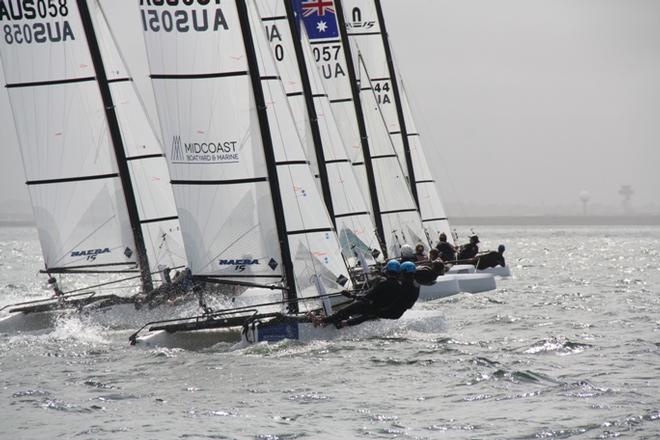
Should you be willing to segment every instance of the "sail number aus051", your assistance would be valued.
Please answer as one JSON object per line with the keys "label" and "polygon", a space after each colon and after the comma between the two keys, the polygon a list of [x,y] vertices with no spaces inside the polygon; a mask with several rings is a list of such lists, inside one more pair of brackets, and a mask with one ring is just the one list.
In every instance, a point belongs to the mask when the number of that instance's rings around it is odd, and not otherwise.
{"label": "sail number aus051", "polygon": [[[228,30],[229,26],[221,7],[198,9],[181,8],[172,10],[171,6],[204,6],[211,3],[220,4],[220,0],[140,0],[141,14],[144,32],[176,32],[180,33]],[[158,6],[166,6],[161,8]]]}
{"label": "sail number aus051", "polygon": [[66,0],[0,0],[0,23],[27,20],[27,23],[2,24],[3,41],[8,44],[25,44],[66,41],[76,39],[68,20],[52,21],[57,18],[63,18],[69,16],[69,8]]}

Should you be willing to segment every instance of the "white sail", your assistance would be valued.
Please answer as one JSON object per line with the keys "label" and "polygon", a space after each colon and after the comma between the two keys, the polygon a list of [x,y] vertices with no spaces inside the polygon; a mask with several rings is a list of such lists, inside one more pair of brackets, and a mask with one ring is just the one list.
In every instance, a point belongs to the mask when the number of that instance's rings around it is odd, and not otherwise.
{"label": "white sail", "polygon": [[407,132],[414,171],[418,197],[423,224],[431,239],[435,242],[441,233],[446,233],[447,241],[453,244],[453,236],[446,212],[438,191],[438,187],[433,175],[421,142],[421,136],[413,119],[412,112],[404,85],[400,82],[401,97]]}
{"label": "white sail", "polygon": [[[165,144],[175,198],[190,268],[194,275],[262,283],[278,282],[283,276],[281,255],[263,151],[242,38],[235,3],[227,2],[220,6],[199,6],[141,5],[140,10],[149,64],[163,139]],[[173,18],[177,13],[185,20],[174,27]]]}
{"label": "white sail", "polygon": [[48,13],[32,12],[18,2],[1,2],[0,25],[7,31],[0,42],[0,53],[21,150],[21,154],[46,268],[53,271],[77,268],[86,269],[102,266],[116,266],[124,269],[137,263],[136,249],[102,100],[76,2],[61,2]]}
{"label": "white sail", "polygon": [[298,125],[298,130],[306,148],[308,158],[316,158],[314,140],[311,135],[313,123],[317,125],[323,157],[331,198],[332,211],[344,254],[351,262],[356,263],[355,252],[361,252],[371,259],[371,250],[376,249],[381,252],[370,215],[370,210],[360,190],[349,158],[347,154],[318,71],[312,61],[312,50],[305,35],[301,44],[306,57],[302,61],[305,65],[312,96],[316,120],[311,122],[307,111],[303,87],[303,80],[284,0],[255,0],[259,11],[274,58]]}
{"label": "white sail", "polygon": [[122,135],[125,154],[129,165],[131,181],[135,194],[142,232],[148,257],[150,271],[155,272],[162,266],[173,268],[186,266],[185,252],[174,200],[167,163],[158,139],[145,111],[134,84],[113,38],[102,10],[97,1],[88,2],[96,31],[97,39],[103,56],[106,73]]}
{"label": "white sail", "polygon": [[[432,241],[436,241],[441,232],[446,233],[449,241],[453,240],[442,202],[419,139],[419,133],[416,129],[409,104],[400,86],[397,95],[395,88],[393,66],[388,63],[388,53],[385,46],[387,37],[382,17],[379,13],[380,2],[376,0],[343,0],[348,35],[355,54],[360,53],[360,59],[355,62],[363,62],[369,74],[379,107],[405,174],[410,183],[410,168],[414,177],[414,186],[424,227]],[[409,150],[409,157],[406,156],[406,145]]]}
{"label": "white sail", "polygon": [[[280,281],[291,268],[295,280],[286,280],[289,285],[296,284],[298,296],[312,295],[312,275],[320,275],[332,292],[337,290],[336,278],[341,275],[347,277],[335,235],[319,194],[301,143],[298,132],[260,24],[251,35],[255,39],[260,72],[251,72],[260,76],[267,112],[268,132],[261,126],[255,100],[257,91],[253,90],[243,32],[238,9],[245,6],[244,0],[234,0],[220,4],[183,6],[141,5],[145,39],[163,137],[171,142],[169,160],[179,215],[193,275],[266,284]],[[276,171],[269,170],[267,159],[268,152],[262,132],[271,137]],[[278,180],[282,206],[276,205],[270,184],[273,179]],[[283,210],[285,225],[278,224],[276,210]],[[250,21],[260,23],[256,11],[251,11]],[[290,251],[292,261],[284,259],[286,246]],[[283,233],[287,242],[280,242]]]}
{"label": "white sail", "polygon": [[430,244],[423,227],[418,210],[412,195],[399,158],[395,151],[390,135],[386,127],[381,108],[378,102],[378,95],[362,62],[358,59],[360,90],[360,94],[364,117],[370,141],[370,150],[372,163],[379,190],[378,194],[386,242],[388,246],[388,251],[394,255],[399,255],[400,245],[407,244],[414,246],[419,243],[426,245]]}
{"label": "white sail", "polygon": [[340,275],[348,281],[348,274],[341,253],[341,249],[329,215],[317,186],[298,133],[295,120],[267,38],[263,31],[260,16],[252,3],[248,1],[248,9],[250,13],[252,34],[254,39],[263,90],[268,112],[268,119],[286,222],[286,231],[292,256],[298,297],[309,297],[318,295],[313,279],[314,275],[319,276],[327,292],[335,292],[343,288],[335,281]]}
{"label": "white sail", "polygon": [[[358,168],[357,174],[363,187],[368,186],[358,115],[356,111],[349,69],[337,19],[337,3],[330,1],[320,3],[306,0],[296,0],[305,30],[313,48],[312,54],[322,78],[345,143],[357,158],[352,164]],[[374,187],[370,189],[376,193],[379,210],[373,210],[373,214],[379,218],[383,226],[383,235],[390,256],[397,256],[401,245],[408,243],[414,246],[418,242],[427,242],[415,203],[406,187],[405,175],[394,153],[388,132],[382,126],[383,122],[382,117],[374,106],[374,93],[361,93],[360,100],[367,100],[361,103],[374,177]],[[372,196],[372,208],[377,205]],[[354,63],[356,70],[359,65]]]}

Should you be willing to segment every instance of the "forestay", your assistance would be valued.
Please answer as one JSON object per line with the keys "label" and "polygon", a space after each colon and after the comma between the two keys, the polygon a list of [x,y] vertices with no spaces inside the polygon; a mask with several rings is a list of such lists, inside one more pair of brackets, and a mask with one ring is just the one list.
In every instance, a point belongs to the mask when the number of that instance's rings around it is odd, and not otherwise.
{"label": "forestay", "polygon": [[[176,266],[184,263],[177,251],[181,244],[167,172],[156,138],[149,131],[148,123],[105,21],[95,1],[88,2],[91,15],[90,32],[97,36],[105,66],[105,74],[110,80],[111,99],[119,122],[123,149],[114,142],[100,89],[103,85],[95,69],[79,9],[75,1],[51,2],[47,8],[3,1],[0,5],[0,25],[5,32],[0,45],[0,51],[29,191],[46,267],[51,272],[81,270],[124,270],[133,268],[145,257],[138,254],[140,248],[148,250],[151,270],[162,264]],[[129,158],[128,175],[120,175]],[[138,214],[133,218],[128,209]]]}
{"label": "forestay", "polygon": [[[322,163],[319,171],[326,171],[326,176],[318,172],[320,179],[326,178],[331,199],[332,211],[344,254],[349,262],[356,263],[355,252],[363,252],[369,260],[372,253],[368,250],[376,249],[381,252],[368,206],[360,190],[333,114],[318,71],[312,61],[312,50],[305,34],[302,41],[294,41],[291,26],[292,17],[288,17],[284,0],[255,0],[280,75],[298,125],[298,131],[305,144],[308,158],[315,158]],[[304,80],[308,85],[308,91],[311,95],[312,117],[308,114],[304,92]],[[302,60],[298,60],[298,53],[305,54]],[[318,134],[316,139],[311,134],[315,129]]]}
{"label": "forestay", "polygon": [[[249,72],[249,42],[243,42],[243,31],[249,33],[247,17],[241,22],[238,13],[247,7],[244,0],[236,0],[206,5],[141,5],[144,33],[163,137],[171,141],[170,166],[187,252],[194,275],[226,280],[272,284],[293,273],[285,282],[290,290],[296,287],[298,296],[316,295],[313,278],[319,275],[328,291],[336,291],[340,288],[335,281],[339,275],[347,276],[333,228],[318,192],[283,89],[269,51],[257,50],[268,42],[256,44],[260,72]],[[267,117],[260,120],[256,100],[262,90]],[[266,40],[259,25],[250,39]],[[261,90],[253,90],[250,73],[256,76]],[[258,22],[256,11],[251,11],[251,21]],[[269,156],[274,156],[271,169]]]}
{"label": "forestay", "polygon": [[409,104],[397,80],[380,0],[343,0],[349,38],[355,54],[359,53],[362,61],[369,73],[373,89],[384,120],[409,183],[414,182],[411,189],[420,209],[423,224],[432,240],[436,240],[441,232],[445,232],[451,243],[452,237],[442,202],[439,195],[436,183],[432,175],[416,129]]}

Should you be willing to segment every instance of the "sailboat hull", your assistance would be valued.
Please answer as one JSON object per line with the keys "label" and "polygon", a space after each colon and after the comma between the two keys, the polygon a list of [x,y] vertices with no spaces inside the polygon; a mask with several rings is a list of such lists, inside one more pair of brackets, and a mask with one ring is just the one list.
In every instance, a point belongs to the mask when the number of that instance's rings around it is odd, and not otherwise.
{"label": "sailboat hull", "polygon": [[29,332],[42,330],[50,328],[54,326],[56,319],[56,315],[51,312],[32,313],[16,312],[8,315],[0,319],[0,333],[12,334],[20,332]]}
{"label": "sailboat hull", "polygon": [[491,268],[477,270],[474,265],[462,264],[460,265],[456,265],[450,268],[447,273],[450,274],[470,274],[475,273],[486,274],[490,274],[496,277],[504,278],[508,278],[512,277],[512,273],[509,266],[498,266]]}
{"label": "sailboat hull", "polygon": [[448,274],[438,277],[433,285],[424,285],[420,286],[420,290],[419,301],[428,301],[452,296],[461,293],[472,293],[472,294],[490,291],[496,289],[496,282],[493,275],[484,273],[460,273],[456,274]]}
{"label": "sailboat hull", "polygon": [[317,340],[330,340],[338,338],[355,338],[370,337],[398,329],[403,329],[424,332],[436,332],[444,328],[445,322],[443,314],[437,311],[421,310],[408,310],[399,320],[379,320],[369,321],[356,326],[338,329],[332,325],[322,326],[315,326],[309,322],[300,322],[295,319],[279,320],[257,323],[246,328],[236,327],[220,329],[171,332],[164,330],[159,330],[135,339],[135,346],[146,347],[182,348],[192,350],[208,348],[221,343],[233,343],[233,349],[244,348],[257,343],[279,342],[286,340],[305,342]]}

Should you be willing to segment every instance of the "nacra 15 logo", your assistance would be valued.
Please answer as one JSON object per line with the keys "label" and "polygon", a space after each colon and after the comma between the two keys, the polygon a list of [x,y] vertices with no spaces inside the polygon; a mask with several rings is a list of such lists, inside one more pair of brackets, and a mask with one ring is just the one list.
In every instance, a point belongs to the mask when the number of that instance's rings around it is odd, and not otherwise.
{"label": "nacra 15 logo", "polygon": [[246,267],[260,264],[258,259],[222,259],[218,261],[220,266],[234,266],[234,270],[240,272],[245,271]]}
{"label": "nacra 15 logo", "polygon": [[97,256],[102,254],[111,253],[111,250],[108,248],[100,248],[96,249],[86,250],[71,251],[71,257],[86,257],[86,260],[90,261],[94,261],[97,257]]}

